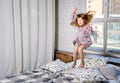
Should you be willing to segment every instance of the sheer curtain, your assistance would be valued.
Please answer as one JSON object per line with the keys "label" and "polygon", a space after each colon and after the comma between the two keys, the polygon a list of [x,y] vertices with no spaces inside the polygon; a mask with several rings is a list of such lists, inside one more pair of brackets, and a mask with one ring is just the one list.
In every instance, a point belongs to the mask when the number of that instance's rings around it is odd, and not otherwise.
{"label": "sheer curtain", "polygon": [[31,70],[33,70],[40,67],[40,66],[53,60],[54,50],[54,46],[55,26],[55,0],[0,0],[0,77],[3,77],[7,75],[15,74],[19,74],[19,73]]}

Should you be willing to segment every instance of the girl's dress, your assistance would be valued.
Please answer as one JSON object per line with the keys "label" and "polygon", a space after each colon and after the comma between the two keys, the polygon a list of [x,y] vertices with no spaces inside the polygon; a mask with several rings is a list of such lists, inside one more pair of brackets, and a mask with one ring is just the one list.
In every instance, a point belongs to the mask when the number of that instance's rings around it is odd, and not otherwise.
{"label": "girl's dress", "polygon": [[[73,42],[74,46],[77,42],[78,46],[83,45],[86,47],[84,48],[88,48],[92,43],[92,41],[90,35],[92,34],[93,30],[88,30],[88,27],[90,27],[88,24],[78,29],[77,37],[76,38]],[[92,28],[91,27],[91,29],[92,29]]]}

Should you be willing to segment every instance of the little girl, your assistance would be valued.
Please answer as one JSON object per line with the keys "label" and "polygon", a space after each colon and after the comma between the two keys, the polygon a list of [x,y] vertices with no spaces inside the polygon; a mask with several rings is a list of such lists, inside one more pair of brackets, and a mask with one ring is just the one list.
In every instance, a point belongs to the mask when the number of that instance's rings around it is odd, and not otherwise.
{"label": "little girl", "polygon": [[72,15],[72,20],[71,24],[72,26],[76,26],[78,29],[77,37],[76,38],[73,42],[74,46],[73,55],[73,61],[72,68],[74,68],[76,64],[76,61],[78,53],[80,54],[80,57],[81,61],[79,67],[81,67],[79,68],[84,67],[84,55],[83,50],[89,47],[92,43],[90,36],[91,35],[93,31],[91,25],[90,27],[89,23],[93,17],[93,11],[88,11],[90,12],[84,13],[76,14],[77,8],[74,8]]}

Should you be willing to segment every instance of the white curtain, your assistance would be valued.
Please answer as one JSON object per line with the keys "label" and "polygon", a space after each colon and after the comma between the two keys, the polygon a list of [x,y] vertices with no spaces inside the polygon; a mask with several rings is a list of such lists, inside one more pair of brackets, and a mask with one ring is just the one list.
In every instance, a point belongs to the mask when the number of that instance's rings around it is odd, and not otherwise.
{"label": "white curtain", "polygon": [[53,60],[54,50],[55,22],[55,0],[0,0],[0,76],[1,78],[7,75],[15,74],[19,74],[19,73],[31,70],[33,70],[40,67],[40,66]]}

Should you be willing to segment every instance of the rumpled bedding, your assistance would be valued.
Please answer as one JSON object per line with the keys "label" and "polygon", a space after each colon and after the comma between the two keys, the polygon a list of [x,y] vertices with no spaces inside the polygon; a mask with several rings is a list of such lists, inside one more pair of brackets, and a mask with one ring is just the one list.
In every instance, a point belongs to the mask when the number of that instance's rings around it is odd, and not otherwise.
{"label": "rumpled bedding", "polygon": [[[69,63],[67,64],[58,59],[59,60],[56,60],[42,66],[38,69],[31,71],[27,71],[19,75],[15,75],[7,76],[4,78],[0,80],[0,83],[120,83],[120,72],[118,69],[117,71],[118,73],[116,75],[116,80],[109,80],[105,77],[106,76],[101,73],[103,72],[100,72],[99,68],[74,68],[70,68],[71,63]],[[110,66],[112,66],[111,64]]]}
{"label": "rumpled bedding", "polygon": [[3,79],[0,80],[0,83],[58,83],[69,82],[67,83],[71,82],[74,82],[76,79],[74,77],[70,76],[66,76],[63,74],[59,72],[60,73],[54,73],[47,70],[41,69],[36,69],[38,70],[31,71],[24,73],[20,74],[22,75],[17,75],[7,76]]}
{"label": "rumpled bedding", "polygon": [[[4,79],[0,80],[0,83],[84,83],[82,82],[86,83],[90,82],[88,83],[94,83],[92,82],[96,83],[101,82],[104,80],[101,78],[98,79],[100,80],[93,80],[95,81],[91,80],[93,81],[88,80],[84,80],[82,77],[81,82],[79,77],[79,79],[74,76],[75,75],[63,73],[62,72],[56,73],[51,72],[47,70],[41,69],[37,69],[39,70],[31,71],[27,72],[20,75],[18,75],[6,76]],[[87,79],[88,79],[87,75],[86,78]]]}

